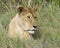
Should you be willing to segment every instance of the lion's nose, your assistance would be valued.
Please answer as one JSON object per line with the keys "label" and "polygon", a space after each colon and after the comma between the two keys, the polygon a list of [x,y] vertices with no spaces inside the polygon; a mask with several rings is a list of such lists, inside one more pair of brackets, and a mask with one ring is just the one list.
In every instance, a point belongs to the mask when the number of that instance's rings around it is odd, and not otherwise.
{"label": "lion's nose", "polygon": [[32,27],[37,28],[37,26],[34,26]]}

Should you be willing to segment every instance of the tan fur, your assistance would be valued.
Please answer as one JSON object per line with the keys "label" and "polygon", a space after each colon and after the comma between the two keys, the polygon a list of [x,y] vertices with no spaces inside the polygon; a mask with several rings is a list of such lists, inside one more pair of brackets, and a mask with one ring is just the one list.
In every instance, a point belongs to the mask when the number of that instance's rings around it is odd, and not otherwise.
{"label": "tan fur", "polygon": [[[30,9],[25,7],[23,7],[22,12],[19,12],[19,10],[18,11],[15,17],[13,17],[13,19],[11,21],[9,25],[8,32],[9,37],[13,38],[17,37],[24,38],[31,38],[32,37],[28,31],[28,30],[35,29],[33,26],[35,25],[35,19],[33,13],[34,12]],[[19,7],[17,8],[19,9]],[[33,32],[32,30],[31,32]],[[28,18],[28,16],[29,16],[29,17]]]}

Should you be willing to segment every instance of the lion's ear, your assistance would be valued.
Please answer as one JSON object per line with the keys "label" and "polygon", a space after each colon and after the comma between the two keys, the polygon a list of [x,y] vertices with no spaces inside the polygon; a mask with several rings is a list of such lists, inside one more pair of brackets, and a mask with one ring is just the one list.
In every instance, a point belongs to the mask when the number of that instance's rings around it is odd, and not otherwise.
{"label": "lion's ear", "polygon": [[23,10],[23,6],[17,6],[16,8],[18,13],[21,13]]}
{"label": "lion's ear", "polygon": [[37,12],[38,10],[38,6],[36,6],[32,8],[32,10],[33,12]]}

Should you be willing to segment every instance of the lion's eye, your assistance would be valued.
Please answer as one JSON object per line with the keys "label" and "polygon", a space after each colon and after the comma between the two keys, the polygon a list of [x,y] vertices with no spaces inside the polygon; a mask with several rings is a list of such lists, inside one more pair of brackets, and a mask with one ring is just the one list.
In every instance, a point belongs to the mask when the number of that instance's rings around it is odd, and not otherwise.
{"label": "lion's eye", "polygon": [[38,17],[33,17],[36,18]]}
{"label": "lion's eye", "polygon": [[30,18],[30,16],[26,16],[29,18]]}

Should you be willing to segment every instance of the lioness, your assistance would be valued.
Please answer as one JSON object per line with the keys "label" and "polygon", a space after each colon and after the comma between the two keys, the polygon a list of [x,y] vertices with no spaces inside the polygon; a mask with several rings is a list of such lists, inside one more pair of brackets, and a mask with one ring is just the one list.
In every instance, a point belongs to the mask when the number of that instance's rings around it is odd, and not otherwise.
{"label": "lioness", "polygon": [[35,18],[36,18],[33,13],[33,10],[29,9],[31,8],[19,6],[17,8],[17,12],[16,16],[12,19],[9,25],[8,32],[9,37],[11,37],[11,38],[19,36],[21,38],[28,38],[33,37],[30,35],[34,34],[37,26],[36,27]]}

